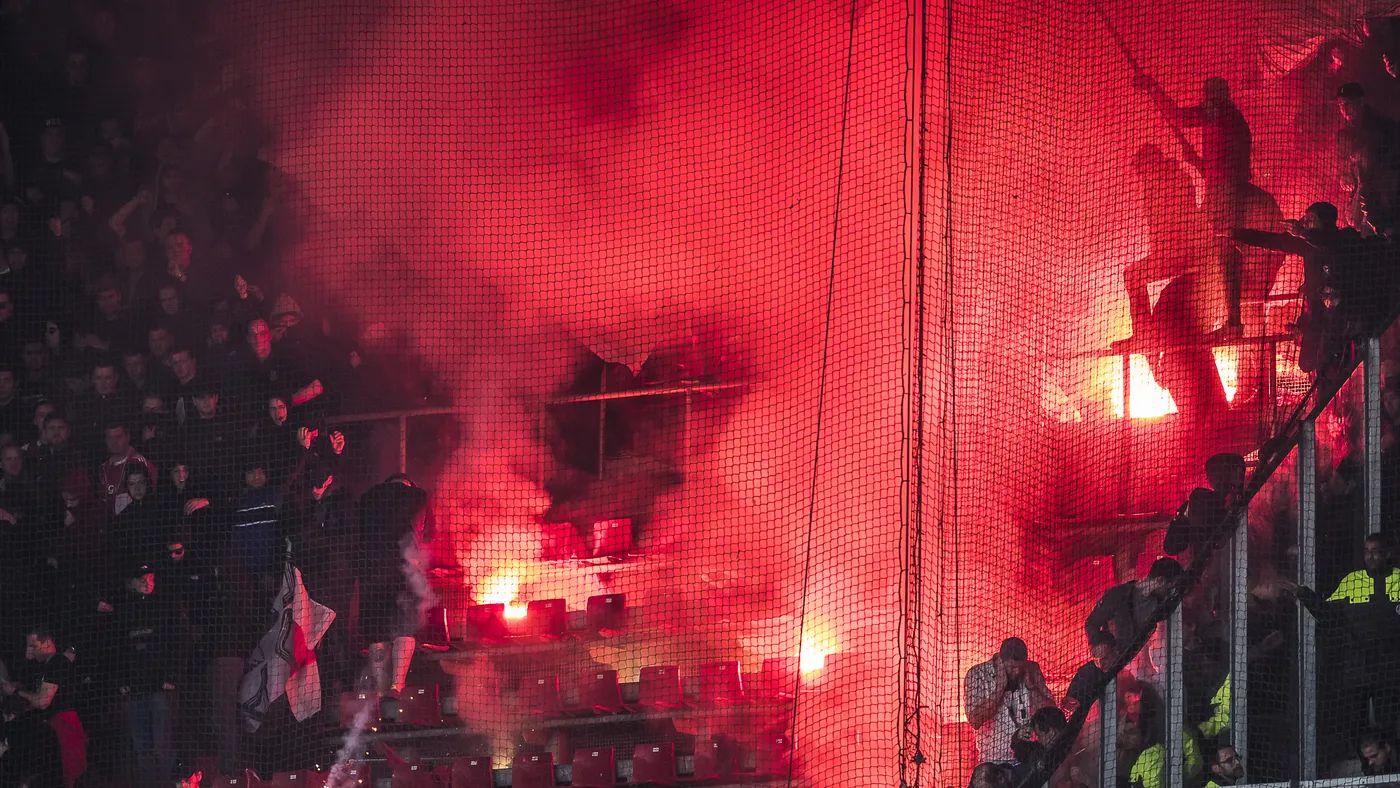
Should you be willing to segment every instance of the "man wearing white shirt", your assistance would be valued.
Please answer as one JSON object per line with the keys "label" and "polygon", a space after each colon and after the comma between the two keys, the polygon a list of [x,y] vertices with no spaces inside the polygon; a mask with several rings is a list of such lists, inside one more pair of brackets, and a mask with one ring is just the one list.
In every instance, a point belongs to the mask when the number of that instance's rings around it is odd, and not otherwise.
{"label": "man wearing white shirt", "polygon": [[967,719],[975,731],[979,763],[1014,761],[1011,743],[1018,728],[1027,723],[1033,714],[1041,708],[1055,705],[1039,666],[1028,659],[1027,645],[1020,638],[1009,638],[1002,643],[998,652],[992,659],[970,668],[965,677],[965,706]]}

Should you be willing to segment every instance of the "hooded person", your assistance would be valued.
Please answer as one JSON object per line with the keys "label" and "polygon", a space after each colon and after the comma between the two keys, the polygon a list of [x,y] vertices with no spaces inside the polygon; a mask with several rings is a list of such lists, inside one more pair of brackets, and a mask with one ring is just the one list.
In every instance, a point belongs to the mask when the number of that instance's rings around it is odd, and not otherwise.
{"label": "hooded person", "polygon": [[369,653],[379,692],[387,697],[397,697],[404,687],[416,643],[414,636],[421,622],[423,601],[409,580],[413,573],[420,573],[426,568],[423,547],[425,524],[429,520],[430,499],[428,493],[415,485],[406,475],[395,475],[368,490],[361,499],[359,516],[360,537],[355,570],[361,593],[360,615],[361,631],[370,644]]}

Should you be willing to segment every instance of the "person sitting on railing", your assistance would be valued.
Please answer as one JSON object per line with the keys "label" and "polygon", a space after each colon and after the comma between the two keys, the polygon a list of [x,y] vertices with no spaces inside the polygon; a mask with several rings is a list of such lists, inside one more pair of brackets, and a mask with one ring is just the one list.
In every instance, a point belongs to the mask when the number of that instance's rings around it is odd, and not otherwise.
{"label": "person sitting on railing", "polygon": [[968,670],[965,679],[965,704],[967,720],[975,730],[979,762],[1009,763],[1015,759],[1011,744],[1015,734],[1038,710],[1055,705],[1039,666],[1028,658],[1028,649],[1023,640],[1013,637],[1005,640],[991,660],[974,666]]}
{"label": "person sitting on railing", "polygon": [[1228,743],[1222,741],[1207,747],[1208,753],[1208,774],[1205,788],[1229,788],[1245,778],[1244,766],[1235,747]]}
{"label": "person sitting on railing", "polygon": [[1363,731],[1357,740],[1357,749],[1363,774],[1368,776],[1400,774],[1400,767],[1394,753],[1393,738],[1379,729],[1372,728]]}
{"label": "person sitting on railing", "polygon": [[1368,722],[1368,707],[1373,711],[1376,723],[1382,730],[1393,731],[1400,718],[1400,629],[1400,569],[1393,567],[1388,540],[1383,535],[1374,534],[1366,538],[1364,552],[1365,568],[1348,574],[1324,601],[1311,589],[1287,581],[1283,587],[1326,626],[1340,620],[1346,636],[1344,647],[1342,689],[1338,699],[1337,734],[1354,741]]}

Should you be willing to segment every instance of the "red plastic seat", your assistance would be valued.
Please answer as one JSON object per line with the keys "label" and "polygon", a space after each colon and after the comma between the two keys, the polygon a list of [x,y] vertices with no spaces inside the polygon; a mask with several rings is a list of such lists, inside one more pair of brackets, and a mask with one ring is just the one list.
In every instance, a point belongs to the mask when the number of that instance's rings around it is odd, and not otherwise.
{"label": "red plastic seat", "polygon": [[653,666],[641,668],[639,687],[640,696],[639,705],[660,709],[680,708],[683,704],[680,672],[678,666]]}
{"label": "red plastic seat", "polygon": [[610,788],[616,784],[616,768],[613,748],[585,748],[575,750],[572,762],[572,786],[587,788]]}
{"label": "red plastic seat", "polygon": [[497,641],[504,640],[508,634],[504,614],[506,605],[498,603],[473,605],[466,608],[464,616],[465,622],[464,638],[468,640]]}
{"label": "red plastic seat", "polygon": [[373,782],[371,767],[367,764],[362,764],[351,762],[345,764],[343,773],[346,779],[343,785],[358,786],[372,786]]}
{"label": "red plastic seat", "polygon": [[694,771],[690,778],[697,780],[711,780],[725,778],[733,773],[735,757],[734,748],[721,737],[716,736],[697,742],[694,763]]}
{"label": "red plastic seat", "polygon": [[791,739],[785,735],[778,736],[767,736],[759,741],[757,749],[757,774],[762,775],[784,775],[788,774],[791,757]]}
{"label": "red plastic seat", "polygon": [[553,715],[558,713],[561,707],[558,683],[558,677],[554,675],[544,676],[526,677],[522,679],[520,690],[522,707],[525,711],[536,714]]}
{"label": "red plastic seat", "polygon": [[564,599],[547,599],[532,601],[528,603],[521,634],[527,636],[562,637],[567,629],[567,611]]}
{"label": "red plastic seat", "polygon": [[451,768],[451,788],[494,788],[494,780],[491,759],[487,757],[461,758],[454,761]]}
{"label": "red plastic seat", "polygon": [[738,661],[721,662],[701,664],[699,672],[699,698],[702,705],[730,705],[743,702],[744,698],[743,684]]}
{"label": "red plastic seat", "polygon": [[617,670],[599,670],[591,672],[585,676],[580,688],[580,705],[585,711],[590,710],[597,713],[617,712],[622,706]]}
{"label": "red plastic seat", "polygon": [[437,727],[442,725],[443,721],[437,685],[409,686],[402,691],[398,700],[399,707],[398,722],[402,724],[429,727]]}
{"label": "red plastic seat", "polygon": [[344,692],[339,695],[339,728],[348,729],[352,727],[357,716],[363,710],[368,708],[366,722],[367,726],[374,726],[380,721],[379,695],[375,692]]}
{"label": "red plastic seat", "polygon": [[555,782],[553,756],[549,753],[526,753],[517,755],[512,760],[511,788],[554,788]]}
{"label": "red plastic seat", "polygon": [[212,788],[250,788],[251,783],[248,773],[244,772],[233,776],[227,776],[215,775],[206,773],[201,783],[201,786],[209,786]]}
{"label": "red plastic seat", "polygon": [[393,767],[391,778],[391,788],[433,788],[431,767],[417,763]]}
{"label": "red plastic seat", "polygon": [[609,594],[589,597],[587,601],[586,610],[587,627],[589,631],[599,632],[605,635],[620,632],[626,628],[626,599],[624,594]]}
{"label": "red plastic seat", "polygon": [[452,784],[452,771],[451,767],[444,765],[434,766],[431,775],[431,785],[435,788],[451,788]]}
{"label": "red plastic seat", "polygon": [[632,782],[637,784],[674,785],[677,781],[674,742],[648,744],[641,743],[634,746]]}
{"label": "red plastic seat", "polygon": [[769,658],[764,660],[760,675],[761,687],[760,697],[764,699],[792,699],[799,686],[800,677],[799,658],[794,656],[789,657]]}

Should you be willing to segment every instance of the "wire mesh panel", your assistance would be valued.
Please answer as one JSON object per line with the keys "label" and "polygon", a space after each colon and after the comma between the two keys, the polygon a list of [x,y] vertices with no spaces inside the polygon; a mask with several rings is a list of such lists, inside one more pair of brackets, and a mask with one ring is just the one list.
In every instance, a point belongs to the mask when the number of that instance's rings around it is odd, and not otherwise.
{"label": "wire mesh panel", "polygon": [[1393,773],[1400,697],[1390,661],[1400,642],[1400,573],[1394,561],[1397,212],[1400,208],[1400,33],[1393,3],[928,3],[921,0],[731,3],[708,0],[530,0],[523,2],[3,0],[0,20],[0,786],[304,785],[481,786],[672,784],[1180,786],[1281,783]]}

